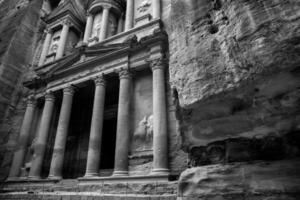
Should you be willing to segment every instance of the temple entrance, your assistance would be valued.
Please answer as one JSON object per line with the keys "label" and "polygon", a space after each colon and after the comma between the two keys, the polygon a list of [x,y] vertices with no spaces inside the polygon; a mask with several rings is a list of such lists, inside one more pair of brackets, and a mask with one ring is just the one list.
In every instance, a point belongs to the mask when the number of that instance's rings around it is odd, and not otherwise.
{"label": "temple entrance", "polygon": [[86,85],[79,86],[78,90],[74,93],[73,103],[70,122],[69,126],[69,130],[67,138],[66,148],[64,160],[63,173],[63,179],[72,179],[84,176],[86,167],[89,138],[93,106],[94,93],[95,87],[92,81],[90,81],[84,84]]}
{"label": "temple entrance", "polygon": [[116,139],[117,117],[118,106],[119,84],[119,79],[116,77],[107,78],[106,90],[105,105],[104,119],[102,141],[101,151],[100,168],[100,176],[109,176],[112,174],[114,166],[115,150]]}

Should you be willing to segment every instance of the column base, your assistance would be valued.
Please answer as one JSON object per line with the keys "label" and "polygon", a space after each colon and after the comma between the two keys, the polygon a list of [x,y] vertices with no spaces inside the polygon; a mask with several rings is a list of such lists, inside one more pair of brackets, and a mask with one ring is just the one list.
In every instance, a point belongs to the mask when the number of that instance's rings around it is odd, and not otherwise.
{"label": "column base", "polygon": [[112,176],[115,177],[121,177],[128,176],[128,174],[129,176],[128,171],[114,171]]}
{"label": "column base", "polygon": [[62,176],[59,176],[49,175],[47,179],[50,180],[61,180],[62,178]]}
{"label": "column base", "polygon": [[39,176],[28,176],[28,180],[40,180],[43,179]]}
{"label": "column base", "polygon": [[151,175],[169,175],[170,172],[169,169],[165,168],[155,168],[157,169],[153,169],[151,173]]}
{"label": "column base", "polygon": [[98,178],[99,176],[99,174],[97,173],[86,173],[83,178],[85,179],[89,179]]}
{"label": "column base", "polygon": [[8,182],[12,181],[16,181],[21,180],[21,177],[9,177],[5,180]]}

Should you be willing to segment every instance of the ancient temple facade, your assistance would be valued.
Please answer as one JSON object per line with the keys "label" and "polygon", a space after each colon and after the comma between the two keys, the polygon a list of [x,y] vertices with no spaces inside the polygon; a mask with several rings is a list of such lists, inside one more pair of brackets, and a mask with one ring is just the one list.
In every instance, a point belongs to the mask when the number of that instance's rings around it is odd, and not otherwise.
{"label": "ancient temple facade", "polygon": [[113,0],[0,0],[0,199],[11,200],[76,200],[150,200],[194,200],[198,199],[217,200],[229,199],[236,200],[300,200],[300,106],[300,68],[299,43],[300,27],[299,0],[280,1],[276,0]]}
{"label": "ancient temple facade", "polygon": [[170,128],[167,126],[175,126],[170,117],[173,114],[167,81],[168,56],[168,39],[161,20],[161,4],[160,0],[139,1],[135,0],[124,1],[120,0],[94,0],[88,2],[86,9],[79,8],[76,1],[61,1],[57,7],[46,15],[44,19],[46,24],[41,48],[37,50],[38,58],[33,75],[23,83],[30,90],[26,109],[20,133],[18,150],[14,154],[8,178],[8,182],[58,181],[64,179],[77,179],[83,182],[91,180],[129,180],[142,179],[155,181],[160,180],[167,180],[171,172],[168,148]]}

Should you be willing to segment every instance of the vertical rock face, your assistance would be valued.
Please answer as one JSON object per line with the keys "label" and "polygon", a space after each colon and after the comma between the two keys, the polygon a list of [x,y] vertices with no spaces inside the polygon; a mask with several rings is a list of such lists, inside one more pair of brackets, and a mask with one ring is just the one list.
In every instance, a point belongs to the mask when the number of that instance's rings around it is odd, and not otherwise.
{"label": "vertical rock face", "polygon": [[[237,0],[172,0],[169,32],[170,52],[170,80],[175,96],[178,100],[177,117],[180,121],[180,127],[183,143],[183,147],[189,154],[189,163],[191,167],[218,164],[222,170],[224,163],[229,163],[245,161],[264,160],[270,161],[288,159],[299,157],[300,149],[300,109],[299,105],[300,99],[300,36],[300,2],[295,0],[283,1],[275,0],[259,1]],[[183,173],[179,184],[196,181],[192,189],[188,186],[190,193],[197,193],[203,189],[197,173],[188,173],[187,175]],[[229,177],[222,177],[222,172],[217,170],[214,174],[227,184]],[[272,168],[265,167],[262,173],[273,173]],[[282,161],[291,167],[293,165],[287,161]],[[211,199],[225,199],[222,197],[215,197]],[[261,184],[260,179],[252,178]],[[296,186],[291,183],[288,187]],[[181,192],[186,190],[179,187]],[[211,180],[209,175],[207,181]],[[209,187],[214,187],[212,183]],[[269,185],[265,187],[273,187]]]}
{"label": "vertical rock face", "polygon": [[13,0],[0,2],[0,128],[0,165],[1,169],[0,174],[0,180],[4,178],[8,174],[7,170],[9,169],[10,161],[12,157],[12,151],[15,145],[15,140],[18,135],[20,126],[24,113],[24,106],[21,98],[27,93],[22,86],[22,81],[25,75],[29,70],[29,64],[31,64],[36,42],[40,39],[41,33],[39,32],[40,22],[40,10],[42,1],[36,0],[29,1],[27,0]]}
{"label": "vertical rock face", "polygon": [[[299,70],[300,59],[299,52],[300,48],[299,27],[300,17],[298,1],[279,1],[275,0],[263,1],[253,1],[191,0],[187,1],[177,0],[172,2],[170,41],[170,80],[179,101],[179,115],[181,119],[181,127],[186,149],[191,151],[193,147],[198,147],[196,154],[202,155],[204,160],[199,163],[212,163],[238,157],[242,159],[262,159],[254,155],[259,152],[248,152],[258,148],[262,152],[275,150],[280,145],[288,149],[276,154],[298,155],[299,145],[298,135],[299,127],[300,75]],[[240,143],[250,143],[253,138],[262,143],[257,147]],[[285,137],[294,144],[278,141]],[[262,138],[269,138],[267,148]],[[205,154],[211,154],[212,158],[208,162]],[[236,138],[242,138],[246,141],[230,141]],[[241,148],[244,155],[231,155],[239,152]],[[219,141],[210,148],[206,146]],[[292,148],[294,152],[289,152]]]}

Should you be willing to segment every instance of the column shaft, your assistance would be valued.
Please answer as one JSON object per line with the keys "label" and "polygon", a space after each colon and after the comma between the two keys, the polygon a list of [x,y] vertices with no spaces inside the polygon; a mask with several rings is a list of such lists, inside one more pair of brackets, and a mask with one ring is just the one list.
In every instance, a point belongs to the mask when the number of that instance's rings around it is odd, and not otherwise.
{"label": "column shaft", "polygon": [[59,42],[59,44],[56,54],[56,59],[59,59],[63,57],[65,48],[68,35],[70,24],[70,22],[69,21],[65,21],[63,25],[63,26]]}
{"label": "column shaft", "polygon": [[118,27],[117,32],[118,34],[122,32],[123,32],[123,28],[124,22],[122,16],[121,16],[118,21]]}
{"label": "column shaft", "polygon": [[168,146],[167,123],[166,99],[164,65],[161,59],[157,59],[159,60],[152,62],[153,80],[153,121],[153,152],[154,156],[153,161],[153,173],[160,174],[164,174],[168,173]]}
{"label": "column shaft", "polygon": [[126,11],[125,26],[125,31],[129,30],[129,29],[133,28],[134,16],[134,0],[127,0]]}
{"label": "column shaft", "polygon": [[153,18],[156,19],[161,17],[161,0],[152,0],[153,4]]}
{"label": "column shaft", "polygon": [[109,11],[110,8],[108,7],[103,7],[102,19],[101,24],[101,28],[100,32],[99,41],[104,41],[102,40],[106,39],[107,31],[108,27]]}
{"label": "column shaft", "polygon": [[47,94],[45,98],[45,103],[43,111],[39,129],[35,144],[34,145],[34,153],[32,161],[32,163],[29,174],[29,178],[35,179],[39,179],[41,174],[42,165],[44,157],[47,142],[49,130],[53,112],[55,99],[53,95],[54,94]]}
{"label": "column shaft", "polygon": [[71,86],[69,87],[64,89],[63,94],[63,98],[59,119],[58,126],[56,134],[55,142],[53,152],[50,169],[49,178],[54,179],[61,179],[62,177],[62,173],[64,157],[66,142],[69,124],[73,99],[74,92],[74,88]]}
{"label": "column shaft", "polygon": [[43,65],[46,59],[46,55],[47,56],[51,41],[52,37],[52,31],[49,30],[46,35],[46,36],[43,46],[42,51],[39,62],[39,66]]}
{"label": "column shaft", "polygon": [[101,152],[102,132],[103,124],[104,106],[105,100],[105,81],[103,77],[98,77],[95,81],[96,86],[95,91],[93,110],[90,135],[87,162],[86,172],[85,177],[90,177],[97,176],[99,171],[100,160]]}
{"label": "column shaft", "polygon": [[18,145],[17,149],[14,154],[12,165],[10,169],[9,175],[8,179],[13,179],[19,177],[20,173],[20,169],[23,165],[26,152],[29,138],[30,136],[30,130],[31,130],[36,106],[36,102],[34,98],[35,97],[30,96],[28,99],[27,106],[25,113],[25,114],[21,128],[19,137],[18,141]]}
{"label": "column shaft", "polygon": [[125,70],[120,73],[120,82],[119,101],[118,106],[117,129],[116,144],[115,157],[115,161],[114,176],[124,176],[128,175],[128,161],[129,143],[130,135],[129,131],[130,125],[129,127],[130,121],[130,109],[131,87],[131,75],[129,71]]}
{"label": "column shaft", "polygon": [[88,41],[91,35],[93,23],[93,16],[92,14],[88,14],[87,16],[87,20],[85,29],[84,38],[83,42],[87,44],[88,44]]}

